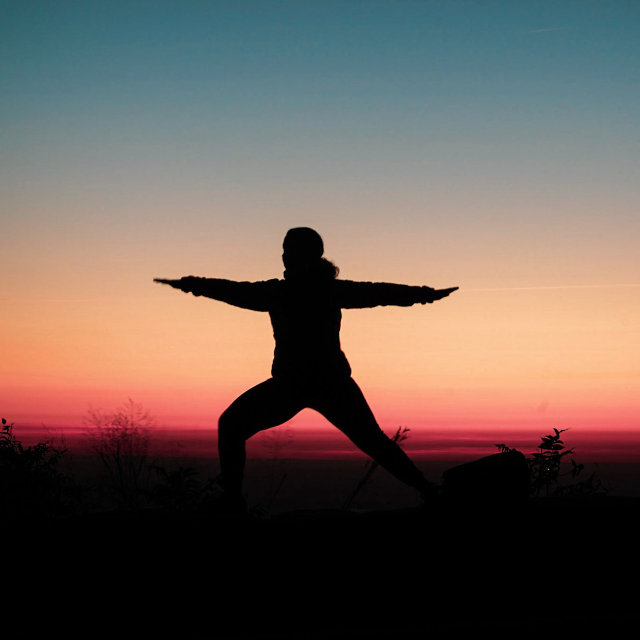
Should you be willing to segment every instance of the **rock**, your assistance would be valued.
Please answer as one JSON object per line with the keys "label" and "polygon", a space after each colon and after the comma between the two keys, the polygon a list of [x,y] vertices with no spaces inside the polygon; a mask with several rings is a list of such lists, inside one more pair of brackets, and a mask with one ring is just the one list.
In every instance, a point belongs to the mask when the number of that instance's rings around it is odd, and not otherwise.
{"label": "rock", "polygon": [[442,494],[444,499],[450,502],[461,502],[500,506],[519,505],[526,503],[529,496],[529,475],[528,466],[525,456],[519,451],[512,450],[481,458],[446,470],[443,474]]}

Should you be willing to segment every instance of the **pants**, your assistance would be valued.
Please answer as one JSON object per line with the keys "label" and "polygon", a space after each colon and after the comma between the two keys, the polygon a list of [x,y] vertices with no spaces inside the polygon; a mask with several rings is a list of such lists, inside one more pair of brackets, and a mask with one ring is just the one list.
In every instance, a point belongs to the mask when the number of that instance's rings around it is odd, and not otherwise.
{"label": "pants", "polygon": [[380,429],[359,387],[352,378],[342,376],[334,379],[311,382],[302,380],[278,377],[269,379],[248,390],[236,399],[222,414],[219,421],[218,444],[221,473],[220,481],[226,492],[241,493],[246,456],[245,445],[246,440],[257,433],[284,423],[304,408],[311,408],[319,412],[346,435],[357,446],[402,482],[421,491],[425,490],[427,482],[422,473],[413,463],[399,446]]}

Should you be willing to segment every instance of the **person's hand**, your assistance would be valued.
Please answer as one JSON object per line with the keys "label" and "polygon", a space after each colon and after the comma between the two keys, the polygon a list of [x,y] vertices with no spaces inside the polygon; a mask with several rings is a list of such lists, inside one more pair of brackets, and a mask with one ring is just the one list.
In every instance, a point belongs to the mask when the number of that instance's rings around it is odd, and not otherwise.
{"label": "person's hand", "polygon": [[433,300],[439,300],[450,295],[450,294],[455,291],[460,287],[452,287],[450,288],[442,289],[433,291]]}
{"label": "person's hand", "polygon": [[174,287],[178,286],[175,284],[180,281],[174,280],[158,278],[154,278],[153,281],[157,283],[166,284]]}
{"label": "person's hand", "polygon": [[156,282],[169,285],[184,292],[194,292],[194,295],[200,295],[199,293],[195,293],[194,289],[196,284],[197,278],[193,276],[188,276],[177,280],[167,279],[154,278],[154,282]]}

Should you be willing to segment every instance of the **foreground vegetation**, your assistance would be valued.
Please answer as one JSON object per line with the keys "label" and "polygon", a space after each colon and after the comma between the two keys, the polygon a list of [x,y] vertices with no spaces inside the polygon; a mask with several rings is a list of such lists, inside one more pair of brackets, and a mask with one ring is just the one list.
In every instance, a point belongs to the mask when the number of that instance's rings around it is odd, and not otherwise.
{"label": "foreground vegetation", "polygon": [[[60,470],[60,462],[68,453],[66,449],[46,441],[27,447],[15,436],[13,424],[3,418],[0,436],[0,519],[9,520],[36,517],[62,517],[104,511],[134,512],[144,509],[155,509],[170,513],[205,513],[220,491],[215,478],[200,479],[196,469],[184,466],[169,470],[150,457],[149,450],[153,420],[141,407],[130,401],[113,413],[90,412],[86,422],[88,443],[92,452],[102,463],[104,482],[98,486],[94,483],[82,483],[76,478]],[[553,434],[543,436],[536,451],[527,457],[529,494],[532,499],[602,496],[607,491],[595,472],[583,479],[584,466],[573,459],[574,450],[566,447],[561,435],[565,430],[554,429]],[[377,465],[372,461],[353,491],[344,502],[343,509],[349,509],[357,496],[369,483]],[[254,505],[254,515],[269,515],[274,499],[286,475],[273,483],[272,494],[266,505]],[[392,439],[400,442],[408,438],[409,428],[400,428]],[[500,454],[520,453],[505,444],[497,444]],[[274,468],[277,457],[274,453]]]}

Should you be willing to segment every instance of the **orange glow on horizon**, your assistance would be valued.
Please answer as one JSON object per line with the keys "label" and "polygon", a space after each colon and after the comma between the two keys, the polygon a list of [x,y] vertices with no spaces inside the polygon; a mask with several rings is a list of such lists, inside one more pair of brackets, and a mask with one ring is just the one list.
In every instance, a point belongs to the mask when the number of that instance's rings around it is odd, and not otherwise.
{"label": "orange glow on horizon", "polygon": [[[344,311],[342,343],[357,379],[382,426],[405,424],[427,429],[452,424],[474,430],[492,426],[518,428],[536,423],[578,426],[589,429],[638,430],[638,375],[636,366],[640,340],[631,319],[640,317],[640,302],[621,291],[601,292],[595,305],[592,291],[537,291],[465,295],[464,288],[449,299],[433,305]],[[23,300],[12,305],[12,312],[2,319],[11,341],[4,346],[3,367],[7,374],[2,393],[3,412],[14,422],[79,424],[88,406],[109,408],[132,396],[168,425],[200,426],[215,424],[218,415],[241,392],[268,377],[274,341],[267,315],[229,307],[219,302],[153,289],[155,296],[79,300]]]}

